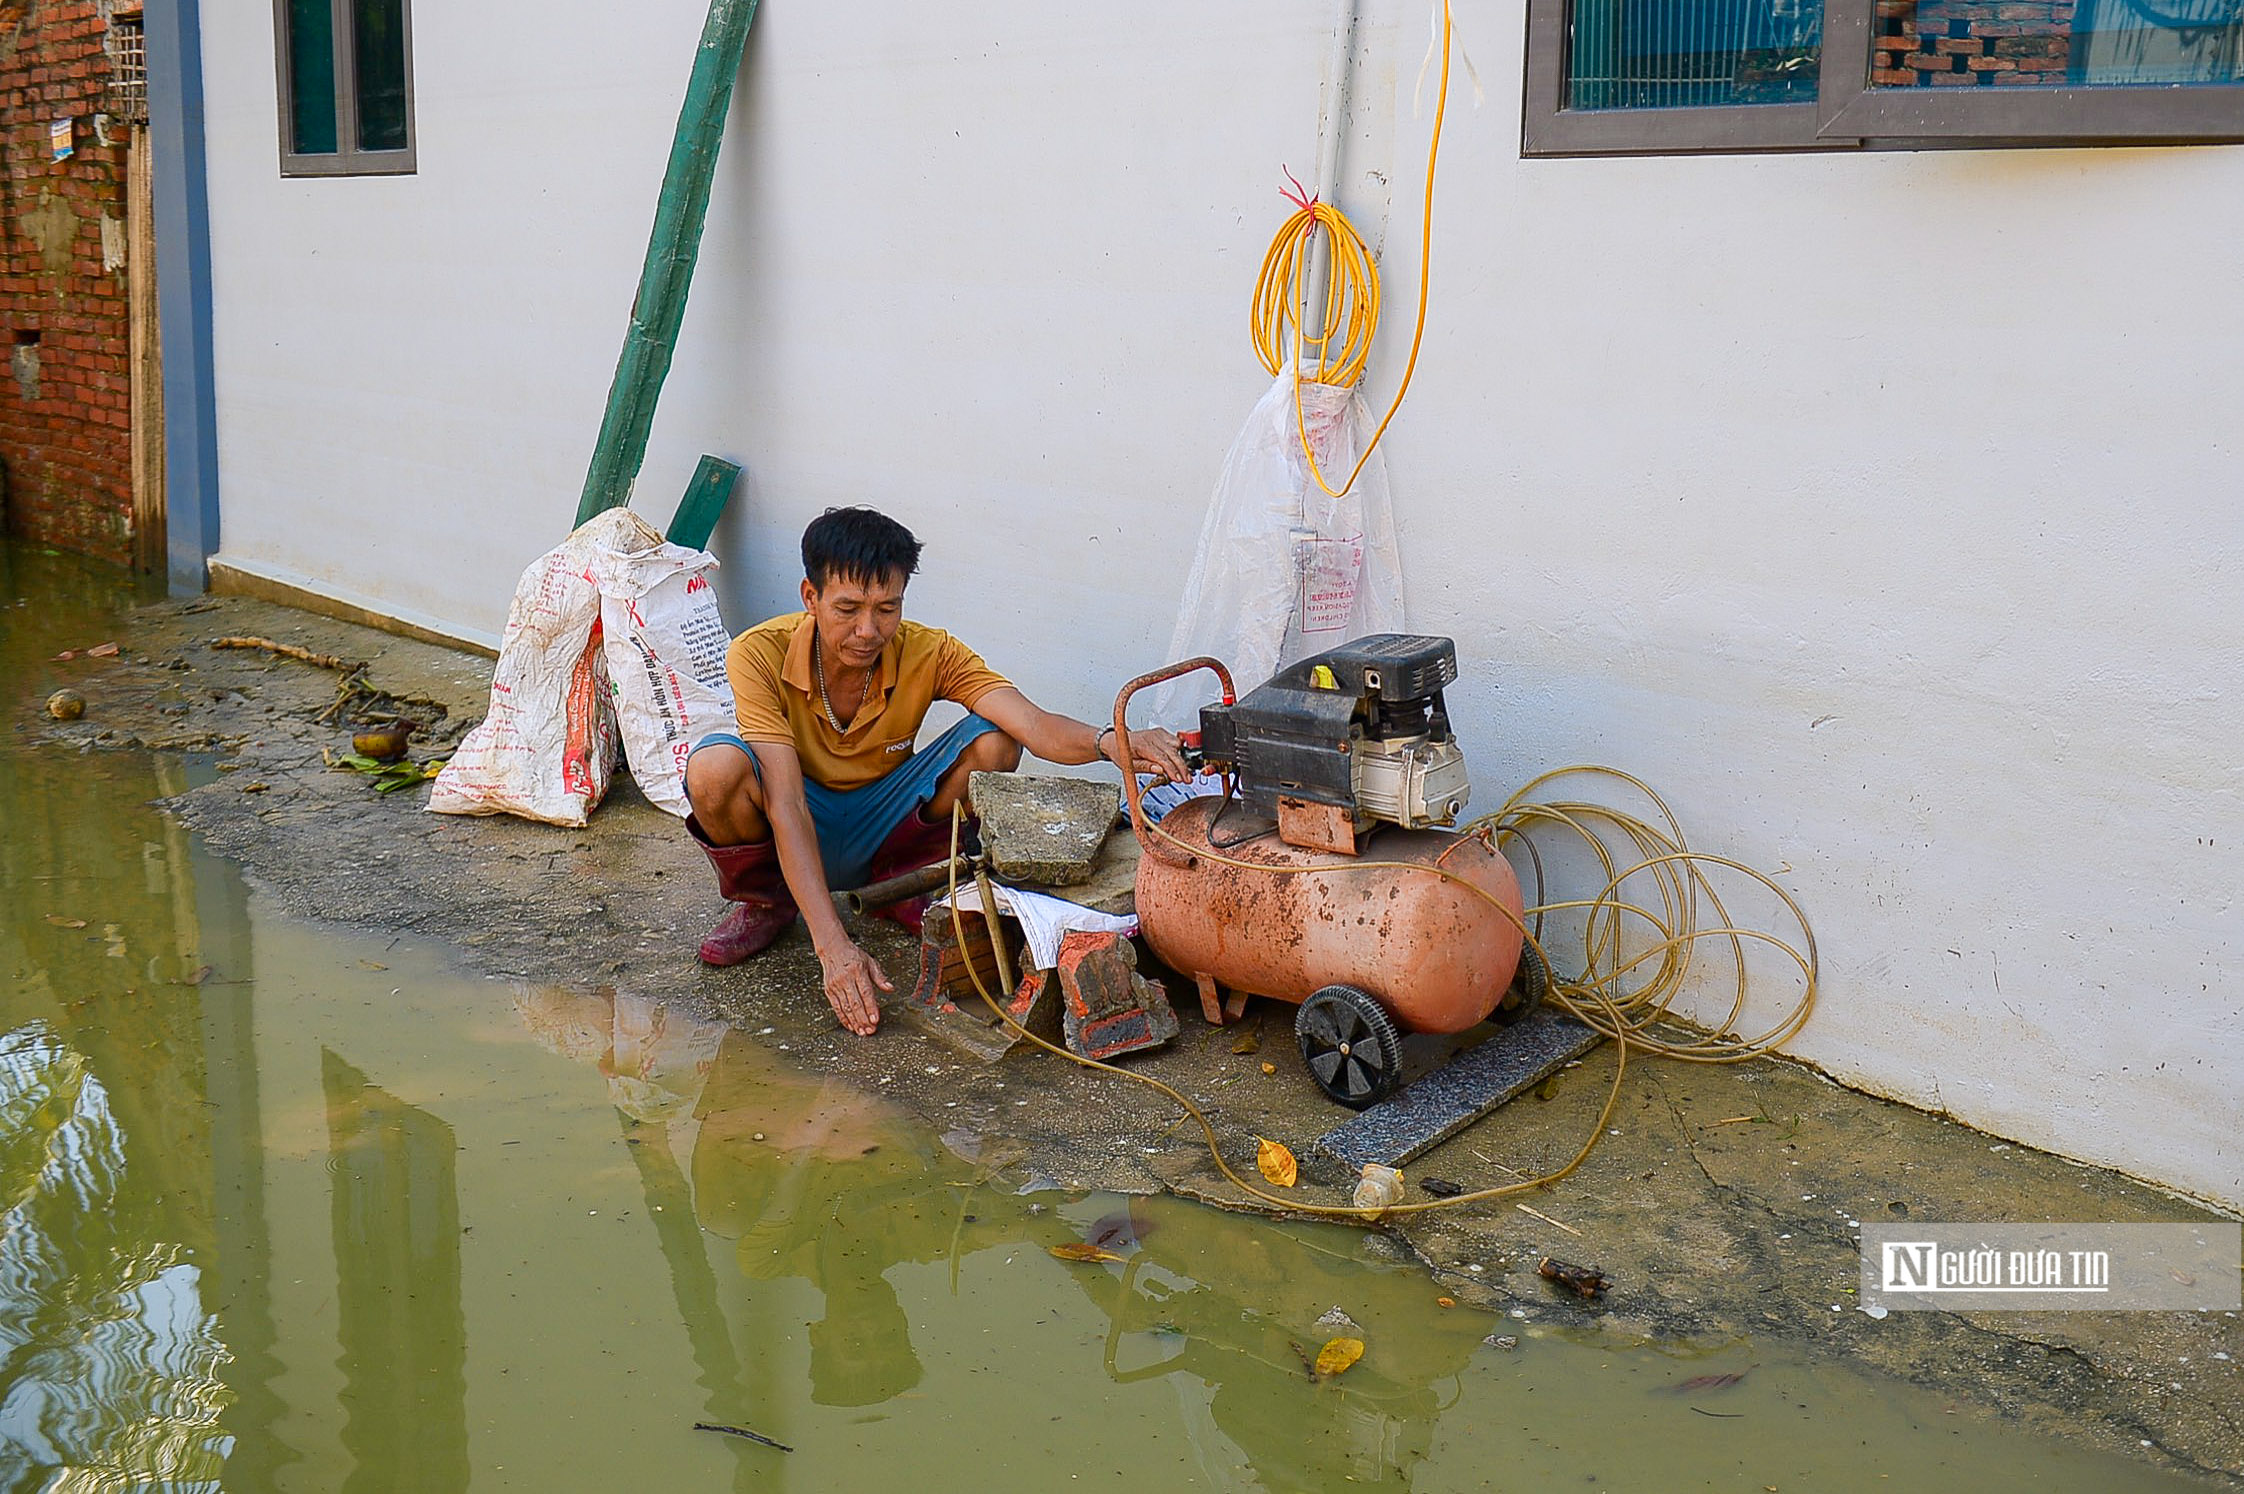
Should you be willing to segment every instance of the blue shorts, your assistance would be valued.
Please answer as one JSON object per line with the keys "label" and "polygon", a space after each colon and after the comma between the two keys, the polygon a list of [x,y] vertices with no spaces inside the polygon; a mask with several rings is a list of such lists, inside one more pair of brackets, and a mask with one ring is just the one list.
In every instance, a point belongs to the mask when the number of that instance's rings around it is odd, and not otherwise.
{"label": "blue shorts", "polygon": [[[942,735],[882,778],[853,790],[837,791],[804,777],[804,789],[829,887],[846,890],[862,885],[875,855],[893,831],[933,796],[943,776],[949,772],[968,745],[985,733],[999,730],[993,723],[971,712]],[[761,766],[749,743],[732,732],[714,732],[694,744],[693,752],[719,743],[745,751],[761,782]]]}

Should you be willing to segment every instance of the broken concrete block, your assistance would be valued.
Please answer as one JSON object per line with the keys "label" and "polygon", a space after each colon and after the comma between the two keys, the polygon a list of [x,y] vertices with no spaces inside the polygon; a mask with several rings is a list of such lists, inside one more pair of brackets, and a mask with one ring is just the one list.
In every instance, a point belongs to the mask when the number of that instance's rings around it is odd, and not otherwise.
{"label": "broken concrete block", "polygon": [[1081,1056],[1101,1060],[1163,1044],[1178,1036],[1179,1023],[1163,989],[1136,972],[1136,948],[1127,938],[1113,933],[1070,930],[1061,939],[1057,970],[1062,995],[1061,1014],[1067,1047]]}
{"label": "broken concrete block", "polygon": [[1091,880],[1100,847],[1120,814],[1119,786],[1086,779],[978,771],[970,777],[969,798],[980,823],[980,834],[994,874],[1007,881],[1049,887],[1073,886]]}

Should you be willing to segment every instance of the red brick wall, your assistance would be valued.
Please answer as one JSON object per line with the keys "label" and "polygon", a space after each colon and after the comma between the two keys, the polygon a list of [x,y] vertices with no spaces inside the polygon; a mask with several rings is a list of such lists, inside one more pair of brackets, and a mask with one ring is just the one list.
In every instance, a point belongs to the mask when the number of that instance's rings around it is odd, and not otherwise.
{"label": "red brick wall", "polygon": [[2064,0],[1878,0],[1871,81],[1882,86],[2047,86],[2063,84],[2069,63],[2074,4]]}
{"label": "red brick wall", "polygon": [[[126,123],[111,118],[106,146],[97,138],[96,117],[111,108],[112,64],[105,45],[111,10],[138,10],[109,0],[0,0],[0,147],[7,170],[0,210],[0,384],[0,467],[6,479],[6,523],[12,533],[123,563],[132,559],[127,307],[125,268],[104,269],[103,218],[114,218],[113,244],[123,245]],[[66,116],[75,119],[74,156],[53,161],[49,125]]]}

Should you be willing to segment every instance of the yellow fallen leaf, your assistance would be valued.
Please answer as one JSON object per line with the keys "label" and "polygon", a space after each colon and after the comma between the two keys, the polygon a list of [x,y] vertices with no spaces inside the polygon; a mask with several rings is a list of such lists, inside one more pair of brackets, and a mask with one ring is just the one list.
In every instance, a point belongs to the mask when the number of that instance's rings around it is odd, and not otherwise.
{"label": "yellow fallen leaf", "polygon": [[1439,1296],[1436,1300],[1438,1306],[1445,1308],[1453,1308],[1456,1304],[1453,1298],[1446,1296]]}
{"label": "yellow fallen leaf", "polygon": [[1327,1342],[1318,1353],[1314,1368],[1319,1377],[1338,1375],[1360,1360],[1366,1350],[1362,1340],[1345,1337],[1337,1337]]}
{"label": "yellow fallen leaf", "polygon": [[362,968],[372,971],[385,971],[389,968],[384,964],[368,960],[362,959],[357,962]]}
{"label": "yellow fallen leaf", "polygon": [[1078,1242],[1049,1247],[1049,1253],[1058,1259],[1079,1262],[1114,1262],[1123,1260],[1122,1256],[1091,1244]]}
{"label": "yellow fallen leaf", "polygon": [[1296,1185],[1298,1178],[1298,1167],[1294,1155],[1282,1144],[1266,1139],[1258,1138],[1257,1166],[1264,1178],[1276,1186],[1289,1188]]}
{"label": "yellow fallen leaf", "polygon": [[83,929],[87,927],[86,919],[70,919],[57,915],[49,914],[44,916],[46,922],[53,926],[70,929]]}
{"label": "yellow fallen leaf", "polygon": [[1261,1069],[1264,1074],[1274,1074],[1276,1071],[1275,1063],[1265,1062],[1261,1064]]}

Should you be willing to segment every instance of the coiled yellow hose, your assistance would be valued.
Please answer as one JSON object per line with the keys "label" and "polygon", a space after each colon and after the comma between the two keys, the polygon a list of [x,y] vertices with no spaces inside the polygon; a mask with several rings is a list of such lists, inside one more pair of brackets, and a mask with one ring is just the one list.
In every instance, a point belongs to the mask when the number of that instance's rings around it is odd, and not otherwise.
{"label": "coiled yellow hose", "polygon": [[[1347,216],[1334,205],[1311,198],[1286,221],[1266,253],[1250,303],[1250,329],[1256,354],[1270,375],[1278,375],[1290,356],[1305,378],[1330,385],[1353,386],[1363,374],[1381,312],[1380,274],[1367,246]],[[1310,335],[1306,321],[1310,252],[1319,228],[1326,232],[1331,265],[1319,335]]]}
{"label": "coiled yellow hose", "polygon": [[[1299,378],[1351,388],[1362,377],[1382,310],[1380,273],[1361,234],[1335,205],[1299,196],[1300,209],[1284,223],[1267,252],[1250,303],[1250,335],[1259,360],[1274,378],[1291,360],[1299,372],[1295,387],[1297,432],[1311,477],[1326,494],[1337,498],[1352,489],[1409,392],[1426,330],[1430,276],[1431,225],[1438,163],[1449,91],[1454,27],[1450,0],[1442,0],[1440,82],[1429,145],[1422,202],[1418,296],[1415,325],[1406,366],[1393,399],[1342,485],[1336,489],[1326,480],[1308,432]],[[1310,336],[1306,321],[1311,244],[1320,227],[1326,232],[1331,264],[1319,334]]]}

